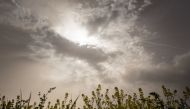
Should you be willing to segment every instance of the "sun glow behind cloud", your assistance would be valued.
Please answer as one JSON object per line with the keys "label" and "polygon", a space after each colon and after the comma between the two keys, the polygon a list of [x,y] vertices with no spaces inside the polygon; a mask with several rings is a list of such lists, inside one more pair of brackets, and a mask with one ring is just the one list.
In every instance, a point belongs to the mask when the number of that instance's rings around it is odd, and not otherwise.
{"label": "sun glow behind cloud", "polygon": [[[38,81],[34,81],[41,83],[43,87],[45,87],[43,81],[48,82],[47,87],[51,86],[48,84],[54,84],[54,87],[61,83],[60,87],[65,88],[79,86],[94,86],[99,83],[109,85],[116,85],[127,87],[131,85],[132,89],[136,84],[143,82],[147,79],[144,75],[148,75],[153,82],[152,77],[154,78],[154,73],[150,73],[156,71],[156,74],[159,70],[154,62],[153,54],[147,52],[142,41],[148,41],[149,37],[153,38],[150,32],[144,26],[138,25],[139,13],[139,8],[133,3],[124,0],[107,3],[110,0],[98,0],[94,1],[86,0],[84,4],[82,2],[80,8],[74,9],[72,8],[79,6],[77,2],[73,2],[73,7],[67,6],[68,10],[62,2],[68,2],[63,0],[59,2],[57,0],[51,1],[47,4],[44,0],[30,1],[30,3],[27,1],[22,1],[27,3],[31,11],[19,11],[22,16],[17,19],[5,16],[5,21],[9,19],[12,25],[16,25],[17,28],[7,25],[7,26],[3,24],[1,30],[3,34],[8,35],[7,37],[2,37],[2,43],[7,42],[5,48],[10,48],[10,53],[6,51],[2,52],[6,61],[13,58],[17,65],[17,59],[23,58],[24,62],[26,57],[35,61],[36,62],[30,62],[35,66],[29,69],[34,78],[33,80],[26,75],[31,81],[36,80],[35,75],[39,76]],[[170,71],[170,66],[172,65],[166,65],[169,69],[166,69],[163,64],[159,65],[163,68],[163,72]],[[29,31],[25,31],[26,27],[27,24],[27,29],[32,29]],[[158,78],[163,76],[158,73]],[[19,79],[22,84],[26,83]],[[15,71],[11,69],[10,74]],[[42,19],[45,15],[47,19]],[[32,74],[32,70],[37,73]],[[38,13],[33,15],[32,12]],[[21,66],[16,69],[20,70]],[[39,7],[35,5],[39,3]],[[178,67],[173,66],[178,70]],[[14,85],[16,79],[12,84]],[[93,2],[99,2],[96,4]],[[35,63],[39,63],[36,66]],[[28,67],[32,67],[29,64]],[[24,71],[23,74],[27,74]],[[26,86],[32,86],[31,84]],[[36,3],[32,5],[31,3]],[[16,13],[16,15],[21,15]],[[180,62],[179,64],[184,64]],[[47,5],[47,7],[43,6]]]}
{"label": "sun glow behind cloud", "polygon": [[[62,16],[62,15],[59,16],[61,20],[54,22],[53,30],[63,38],[68,40],[78,45],[75,46],[81,46],[78,48],[85,48],[94,50],[94,47],[97,52],[100,48],[106,55],[106,61],[101,61],[96,63],[96,58],[92,63],[85,59],[76,57],[65,57],[66,61],[60,58],[61,61],[52,65],[52,62],[49,63],[53,66],[56,71],[52,71],[55,73],[49,73],[47,79],[55,81],[70,81],[70,80],[74,74],[78,78],[77,82],[83,80],[87,81],[92,79],[92,77],[99,81],[112,82],[116,81],[121,82],[119,78],[126,72],[126,66],[131,66],[131,69],[135,68],[136,66],[149,60],[141,47],[137,44],[141,38],[135,38],[130,36],[129,32],[133,27],[137,18],[136,14],[124,21],[122,16],[120,16],[116,19],[120,19],[120,22],[110,20],[110,22],[104,21],[107,23],[100,24],[97,26],[90,23],[88,24],[89,21],[93,22],[93,19],[89,20],[89,17],[78,13],[71,10],[71,12],[69,11]],[[91,11],[83,9],[87,13],[91,14]],[[96,67],[100,67],[105,70],[100,71]],[[99,19],[99,13],[95,18]],[[93,27],[94,27],[93,35],[91,32]],[[95,83],[93,79],[93,81],[87,83]],[[104,28],[102,31],[98,29]],[[82,54],[85,55],[84,50]],[[99,55],[96,57],[101,58]],[[82,63],[78,63],[79,60]],[[84,73],[88,71],[90,73]],[[126,23],[128,25],[123,25]],[[67,59],[72,59],[68,61]],[[107,19],[109,19],[109,15],[108,17]],[[97,13],[92,13],[95,14]],[[84,56],[87,57],[89,56]]]}
{"label": "sun glow behind cloud", "polygon": [[74,16],[69,16],[71,17],[67,17],[69,18],[65,20],[58,24],[52,29],[56,30],[54,31],[59,34],[63,37],[71,41],[80,45],[80,46],[85,45],[98,45],[99,41],[98,43],[98,37],[96,36],[89,36],[89,33],[87,28],[81,24],[80,20],[74,18]]}

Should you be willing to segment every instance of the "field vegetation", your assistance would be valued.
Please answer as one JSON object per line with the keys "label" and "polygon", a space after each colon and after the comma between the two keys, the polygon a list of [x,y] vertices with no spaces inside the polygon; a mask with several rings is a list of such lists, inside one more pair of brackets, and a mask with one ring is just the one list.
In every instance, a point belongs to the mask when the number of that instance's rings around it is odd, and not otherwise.
{"label": "field vegetation", "polygon": [[[69,99],[69,93],[65,93],[65,96],[63,100],[57,99],[55,103],[48,102],[48,96],[54,89],[55,91],[55,87],[51,88],[46,92],[48,93],[43,94],[39,92],[38,97],[39,95],[40,102],[37,102],[31,103],[31,94],[28,99],[24,100],[22,97],[22,94],[18,95],[16,99],[8,100],[7,100],[5,96],[1,96],[0,99],[0,109],[190,109],[190,105],[189,107],[190,102],[189,97],[190,99],[190,90],[187,86],[181,95],[180,97],[177,90],[172,90],[163,86],[162,87],[163,92],[161,97],[157,92],[150,92],[149,95],[145,96],[143,91],[140,87],[138,90],[138,93],[134,93],[131,95],[127,93],[123,90],[118,88],[119,87],[115,87],[113,93],[110,93],[109,89],[103,90],[100,84],[98,86],[94,91],[93,90],[91,95],[87,95],[83,94],[79,96],[74,99]],[[77,107],[77,102],[79,97],[82,97],[83,103],[81,108]]]}

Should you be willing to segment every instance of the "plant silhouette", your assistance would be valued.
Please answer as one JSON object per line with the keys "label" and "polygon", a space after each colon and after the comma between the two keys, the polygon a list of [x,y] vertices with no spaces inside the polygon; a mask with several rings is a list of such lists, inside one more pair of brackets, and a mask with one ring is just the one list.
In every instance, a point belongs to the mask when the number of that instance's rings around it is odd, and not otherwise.
{"label": "plant silhouette", "polygon": [[163,94],[162,98],[157,92],[150,92],[147,97],[146,95],[145,97],[143,90],[140,88],[138,89],[138,93],[133,93],[132,95],[128,94],[123,90],[118,88],[119,87],[115,87],[113,92],[111,94],[109,90],[110,89],[107,89],[103,91],[101,85],[97,85],[99,86],[93,91],[92,92],[90,96],[88,95],[83,94],[81,95],[83,102],[82,107],[77,107],[77,103],[78,99],[80,96],[76,97],[76,99],[72,100],[73,99],[69,99],[69,93],[65,93],[64,99],[63,100],[57,99],[55,103],[47,102],[48,96],[52,91],[56,89],[56,87],[51,88],[46,92],[48,93],[42,94],[40,91],[38,95],[40,100],[39,103],[35,102],[32,104],[30,103],[31,99],[31,94],[30,94],[28,99],[24,100],[22,97],[22,93],[18,95],[16,99],[8,100],[7,101],[5,96],[0,97],[0,109],[78,109],[76,108],[81,109],[79,108],[86,109],[190,109],[190,105],[189,107],[190,101],[190,90],[187,86],[183,92],[181,97],[177,96],[178,94],[177,90],[172,90],[163,86],[162,85]]}

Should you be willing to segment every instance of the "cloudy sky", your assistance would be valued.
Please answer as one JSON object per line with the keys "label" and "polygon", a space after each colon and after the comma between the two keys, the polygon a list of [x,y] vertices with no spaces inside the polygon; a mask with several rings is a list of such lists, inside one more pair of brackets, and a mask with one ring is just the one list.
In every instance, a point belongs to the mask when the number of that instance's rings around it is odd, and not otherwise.
{"label": "cloudy sky", "polygon": [[49,88],[55,86],[57,87],[56,97],[61,97],[64,91],[69,91],[74,94],[78,94],[82,92],[90,90],[100,83],[106,87],[111,87],[118,86],[130,90],[140,87],[151,90],[159,88],[162,84],[179,89],[190,84],[189,78],[190,76],[190,25],[189,0],[101,0],[0,0],[0,93],[12,96],[16,95],[21,88],[27,94],[31,91],[35,93]]}

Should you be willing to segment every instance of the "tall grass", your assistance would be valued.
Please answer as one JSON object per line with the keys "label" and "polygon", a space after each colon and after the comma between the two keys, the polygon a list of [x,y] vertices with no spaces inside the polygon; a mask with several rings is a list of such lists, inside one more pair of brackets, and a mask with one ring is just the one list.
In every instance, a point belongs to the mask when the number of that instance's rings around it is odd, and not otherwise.
{"label": "tall grass", "polygon": [[[190,101],[190,90],[187,86],[183,92],[181,97],[177,96],[178,94],[177,90],[172,90],[163,86],[162,85],[163,94],[162,98],[157,92],[150,92],[148,96],[145,96],[143,91],[140,87],[138,90],[138,93],[133,93],[132,95],[127,93],[123,90],[118,88],[119,87],[115,87],[113,92],[111,94],[109,90],[110,89],[102,90],[102,89],[101,85],[97,85],[99,86],[93,91],[91,95],[87,95],[83,94],[79,97],[82,97],[83,102],[83,106],[79,108],[85,109],[190,109],[190,105],[189,107]],[[69,99],[69,94],[65,92],[65,96],[63,100],[57,99],[55,103],[47,102],[48,96],[54,89],[55,91],[55,87],[52,88],[51,88],[47,91],[48,92],[43,94],[39,92],[39,94],[38,94],[40,102],[36,102],[32,103],[30,102],[31,98],[31,93],[29,97],[29,98],[25,100],[22,98],[22,94],[18,95],[16,99],[8,100],[7,100],[5,96],[0,97],[0,109],[75,109],[77,108],[80,109],[76,106],[78,98],[77,96],[75,100]]]}

